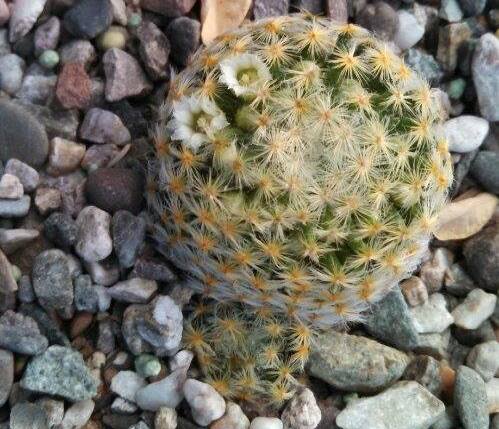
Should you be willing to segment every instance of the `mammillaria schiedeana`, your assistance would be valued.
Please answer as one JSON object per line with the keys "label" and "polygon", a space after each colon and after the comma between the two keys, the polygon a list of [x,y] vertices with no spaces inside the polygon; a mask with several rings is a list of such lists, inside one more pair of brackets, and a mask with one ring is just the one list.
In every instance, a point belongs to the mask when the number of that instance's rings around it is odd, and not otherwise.
{"label": "mammillaria schiedeana", "polygon": [[366,30],[351,24],[338,25],[321,18],[301,15],[273,18],[245,25],[197,52],[186,69],[174,77],[155,132],[155,154],[150,164],[148,199],[155,222],[155,235],[165,255],[194,279],[190,283],[203,297],[185,326],[184,342],[194,350],[207,380],[225,396],[246,400],[267,397],[276,404],[288,398],[309,353],[313,333],[359,319],[362,312],[416,268],[428,244],[436,215],[444,203],[451,178],[451,164],[445,140],[437,134],[441,108],[428,84],[411,70],[386,45],[372,37]]}

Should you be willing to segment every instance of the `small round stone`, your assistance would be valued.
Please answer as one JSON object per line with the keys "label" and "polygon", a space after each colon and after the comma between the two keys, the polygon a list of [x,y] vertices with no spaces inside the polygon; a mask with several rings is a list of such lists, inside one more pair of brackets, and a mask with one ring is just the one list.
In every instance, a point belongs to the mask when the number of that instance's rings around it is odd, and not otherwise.
{"label": "small round stone", "polygon": [[156,376],[160,373],[161,369],[161,365],[158,358],[156,356],[148,354],[140,354],[135,360],[135,366],[137,373],[143,377],[152,377]]}
{"label": "small round stone", "polygon": [[128,26],[134,28],[138,27],[142,22],[142,18],[140,14],[136,13],[132,13],[134,14],[131,14],[128,20]]}
{"label": "small round stone", "polygon": [[59,62],[60,60],[59,55],[56,51],[52,50],[45,50],[40,56],[38,60],[40,64],[41,65],[45,68],[50,69],[54,68]]}
{"label": "small round stone", "polygon": [[128,35],[125,29],[121,27],[116,26],[112,26],[105,32],[100,35],[97,40],[97,44],[100,49],[104,51],[109,49],[114,48],[124,49],[127,41]]}

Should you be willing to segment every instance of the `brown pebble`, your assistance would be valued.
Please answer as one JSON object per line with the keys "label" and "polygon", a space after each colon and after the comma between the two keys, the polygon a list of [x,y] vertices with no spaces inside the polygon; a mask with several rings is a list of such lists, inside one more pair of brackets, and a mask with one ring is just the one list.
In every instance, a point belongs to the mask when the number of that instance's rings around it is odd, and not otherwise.
{"label": "brown pebble", "polygon": [[103,372],[103,378],[106,384],[109,385],[110,385],[112,378],[119,372],[116,368],[112,367],[107,367]]}
{"label": "brown pebble", "polygon": [[70,63],[63,66],[58,78],[55,95],[57,99],[62,106],[67,109],[74,109],[72,108],[82,109],[87,106],[91,98],[91,81],[82,64],[76,63]]}
{"label": "brown pebble", "polygon": [[83,312],[76,314],[71,323],[70,334],[70,338],[74,338],[80,335],[88,329],[92,323],[93,319],[93,314],[86,312]]}
{"label": "brown pebble", "polygon": [[451,401],[453,397],[455,381],[455,370],[450,367],[446,365],[442,365],[440,369],[441,382],[442,388],[442,395],[443,399],[447,401]]}

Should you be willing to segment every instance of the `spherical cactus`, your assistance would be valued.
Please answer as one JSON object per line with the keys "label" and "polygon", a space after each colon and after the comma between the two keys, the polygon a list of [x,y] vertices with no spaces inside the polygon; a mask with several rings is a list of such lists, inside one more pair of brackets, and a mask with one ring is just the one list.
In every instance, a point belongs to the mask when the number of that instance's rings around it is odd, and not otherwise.
{"label": "spherical cactus", "polygon": [[196,351],[209,379],[224,393],[248,399],[251,393],[269,392],[274,400],[287,398],[294,375],[307,358],[311,332],[352,321],[416,268],[428,243],[435,218],[446,199],[446,191],[451,179],[451,164],[445,140],[437,134],[441,108],[429,86],[386,46],[360,27],[350,24],[336,25],[326,19],[299,15],[254,22],[224,36],[198,52],[184,71],[174,77],[155,134],[155,154],[150,164],[148,196],[159,246],[171,261],[192,276],[191,285],[202,295],[222,304],[202,304],[194,313],[194,319],[186,331],[186,340]]}

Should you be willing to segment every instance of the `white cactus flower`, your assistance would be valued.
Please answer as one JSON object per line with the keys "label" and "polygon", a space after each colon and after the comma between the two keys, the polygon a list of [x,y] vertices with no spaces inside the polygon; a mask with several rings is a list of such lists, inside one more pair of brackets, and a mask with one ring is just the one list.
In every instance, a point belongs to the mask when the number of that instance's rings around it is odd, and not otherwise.
{"label": "white cactus flower", "polygon": [[175,102],[173,106],[173,117],[168,126],[173,132],[171,136],[172,140],[181,140],[184,145],[195,151],[216,132],[224,128],[228,125],[225,115],[214,102],[206,98],[201,98],[193,96],[189,96],[178,102]]}
{"label": "white cactus flower", "polygon": [[254,95],[264,84],[272,79],[270,72],[264,62],[257,56],[253,54],[244,54],[236,56],[230,57],[224,60],[220,64],[221,76],[220,78],[221,82],[234,92],[237,96]]}

